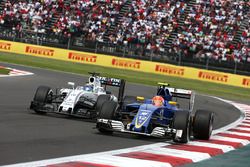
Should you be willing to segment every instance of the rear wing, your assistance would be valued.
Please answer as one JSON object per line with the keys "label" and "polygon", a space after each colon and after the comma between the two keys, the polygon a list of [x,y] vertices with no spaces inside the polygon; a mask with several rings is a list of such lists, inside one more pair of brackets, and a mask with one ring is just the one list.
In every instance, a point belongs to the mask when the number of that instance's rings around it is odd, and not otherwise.
{"label": "rear wing", "polygon": [[100,76],[99,78],[102,85],[104,85],[104,86],[106,90],[106,86],[110,86],[119,87],[118,100],[119,101],[123,99],[124,92],[125,88],[125,83],[127,82],[123,79],[113,78],[106,77],[102,77]]}
{"label": "rear wing", "polygon": [[177,97],[182,98],[190,99],[193,92],[190,90],[182,89],[174,88],[166,87],[172,95],[173,97]]}
{"label": "rear wing", "polygon": [[165,87],[165,89],[168,89],[172,96],[173,97],[180,98],[189,99],[189,110],[191,110],[192,111],[194,106],[195,94],[195,92],[191,90],[183,89],[169,87]]}
{"label": "rear wing", "polygon": [[102,85],[114,86],[119,87],[123,84],[121,83],[124,82],[123,79],[114,78],[102,77],[100,76],[99,78]]}

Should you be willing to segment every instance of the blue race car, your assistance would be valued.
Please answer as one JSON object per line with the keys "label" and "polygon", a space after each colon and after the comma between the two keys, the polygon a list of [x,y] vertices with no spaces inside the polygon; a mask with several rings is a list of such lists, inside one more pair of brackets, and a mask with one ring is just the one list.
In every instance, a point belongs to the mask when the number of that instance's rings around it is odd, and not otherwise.
{"label": "blue race car", "polygon": [[[155,97],[151,99],[145,99],[141,97],[125,96],[121,102],[108,101],[104,102],[101,108],[97,111],[98,115],[96,127],[101,133],[110,134],[114,132],[122,132],[158,137],[171,137],[175,143],[187,143],[190,139],[191,133],[195,139],[209,140],[212,133],[214,116],[213,112],[211,112],[204,110],[197,110],[194,115],[192,115],[195,93],[189,90],[172,88],[166,83],[159,83]],[[180,109],[177,102],[178,98],[184,98],[189,100],[189,105],[188,110]]]}

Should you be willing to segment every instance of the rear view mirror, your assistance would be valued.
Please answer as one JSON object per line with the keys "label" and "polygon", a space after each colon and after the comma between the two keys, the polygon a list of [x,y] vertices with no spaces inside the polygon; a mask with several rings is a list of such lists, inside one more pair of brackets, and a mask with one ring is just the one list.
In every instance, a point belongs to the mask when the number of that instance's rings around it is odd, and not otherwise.
{"label": "rear view mirror", "polygon": [[177,102],[173,101],[172,101],[167,102],[171,105],[177,105]]}
{"label": "rear view mirror", "polygon": [[135,98],[139,101],[141,101],[145,100],[145,98],[140,96],[138,96]]}
{"label": "rear view mirror", "polygon": [[68,85],[72,86],[73,90],[74,89],[75,83],[73,82],[68,82]]}

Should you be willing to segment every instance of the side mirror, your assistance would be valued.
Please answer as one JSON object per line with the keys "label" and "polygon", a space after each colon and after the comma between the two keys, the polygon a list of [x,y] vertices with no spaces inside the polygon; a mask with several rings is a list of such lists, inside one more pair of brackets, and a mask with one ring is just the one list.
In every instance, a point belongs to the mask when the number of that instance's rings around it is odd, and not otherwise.
{"label": "side mirror", "polygon": [[137,101],[141,101],[145,100],[145,98],[140,96],[138,96],[136,97]]}
{"label": "side mirror", "polygon": [[73,82],[68,82],[68,85],[72,86],[73,90],[74,89],[75,83]]}
{"label": "side mirror", "polygon": [[106,91],[106,94],[111,94],[111,91]]}
{"label": "side mirror", "polygon": [[178,105],[177,102],[173,101],[172,101],[167,102],[171,105],[176,105],[174,106]]}

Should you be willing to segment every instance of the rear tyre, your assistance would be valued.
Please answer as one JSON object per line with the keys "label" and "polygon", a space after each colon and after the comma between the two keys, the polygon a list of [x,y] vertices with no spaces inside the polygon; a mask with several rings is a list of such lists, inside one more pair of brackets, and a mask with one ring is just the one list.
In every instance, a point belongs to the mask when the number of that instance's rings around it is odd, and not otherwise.
{"label": "rear tyre", "polygon": [[[97,118],[102,119],[106,119],[110,120],[114,119],[115,114],[117,107],[117,102],[111,101],[107,101],[105,102],[104,102],[99,112],[99,117]],[[97,122],[97,127],[99,131],[100,132],[106,134],[111,134],[114,132],[110,130],[109,127],[106,126],[106,124],[98,123]]]}
{"label": "rear tyre", "polygon": [[[44,104],[53,102],[52,101],[52,97],[53,93],[51,88],[47,86],[39,86],[36,91],[35,95],[33,99],[33,101],[39,103]],[[44,114],[47,112],[37,110],[36,108],[34,111],[39,114]]]}
{"label": "rear tyre", "polygon": [[100,110],[99,111],[99,118],[104,119],[114,119],[115,112],[118,104],[116,103],[118,102],[111,101],[108,101],[104,102]]}
{"label": "rear tyre", "polygon": [[99,115],[99,111],[100,111],[103,104],[105,102],[110,100],[110,95],[105,95],[107,94],[103,95],[99,95],[97,99],[95,109],[97,113],[97,117]]}
{"label": "rear tyre", "polygon": [[209,140],[210,137],[212,133],[213,128],[214,114],[214,113],[209,111],[203,110],[197,110],[194,117],[193,122],[193,134],[194,138],[204,140]]}
{"label": "rear tyre", "polygon": [[175,112],[173,120],[173,128],[177,130],[176,134],[173,137],[173,141],[179,143],[187,143],[190,139],[190,125],[189,127],[190,121],[190,117],[191,119],[190,113],[189,111],[181,110],[183,111],[179,110]]}

